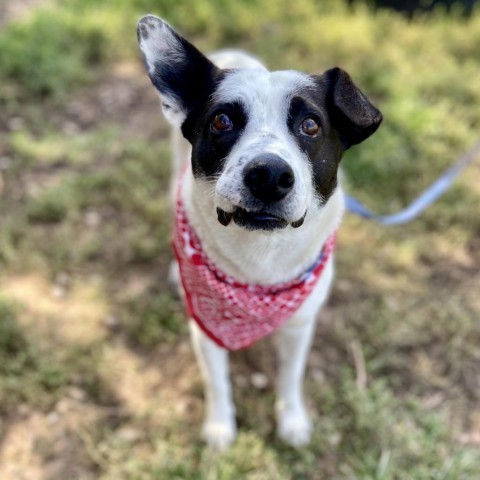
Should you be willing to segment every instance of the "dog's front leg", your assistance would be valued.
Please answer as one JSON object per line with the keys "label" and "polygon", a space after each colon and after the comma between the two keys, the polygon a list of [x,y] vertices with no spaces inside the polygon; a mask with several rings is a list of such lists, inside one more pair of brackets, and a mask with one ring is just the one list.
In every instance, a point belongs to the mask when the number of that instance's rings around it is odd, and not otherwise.
{"label": "dog's front leg", "polygon": [[203,377],[205,388],[206,414],[202,432],[203,439],[212,447],[221,450],[226,449],[232,442],[236,435],[235,409],[232,398],[231,385],[229,377],[228,352],[214,343],[211,339],[207,337],[192,319],[190,325],[193,346]]}
{"label": "dog's front leg", "polygon": [[295,447],[299,447],[309,443],[312,430],[312,424],[306,409],[303,397],[303,380],[308,353],[310,348],[315,327],[315,315],[306,317],[300,316],[294,317],[278,331],[276,338],[279,362],[279,370],[277,382],[277,400],[276,405],[277,423],[277,430],[279,437],[287,443]]}

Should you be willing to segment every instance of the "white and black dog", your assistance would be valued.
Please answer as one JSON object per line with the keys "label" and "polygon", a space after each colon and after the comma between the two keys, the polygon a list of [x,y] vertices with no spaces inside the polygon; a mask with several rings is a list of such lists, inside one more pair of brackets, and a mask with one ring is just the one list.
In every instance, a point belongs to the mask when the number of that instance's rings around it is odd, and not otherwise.
{"label": "white and black dog", "polygon": [[256,59],[237,51],[220,52],[208,58],[159,18],[150,15],[141,19],[138,25],[138,38],[150,79],[160,95],[164,115],[174,127],[173,190],[176,194],[174,245],[178,263],[175,263],[188,307],[193,343],[205,382],[206,412],[202,435],[208,444],[220,449],[227,447],[236,436],[235,412],[229,378],[228,351],[245,347],[276,329],[279,363],[276,410],[279,436],[293,446],[306,445],[310,439],[312,426],[304,404],[302,385],[306,361],[313,335],[317,312],[327,298],[333,278],[333,248],[335,237],[344,209],[343,193],[338,183],[338,170],[343,151],[373,134],[382,120],[381,114],[354,84],[347,73],[336,67],[318,76],[292,71],[270,72]]}

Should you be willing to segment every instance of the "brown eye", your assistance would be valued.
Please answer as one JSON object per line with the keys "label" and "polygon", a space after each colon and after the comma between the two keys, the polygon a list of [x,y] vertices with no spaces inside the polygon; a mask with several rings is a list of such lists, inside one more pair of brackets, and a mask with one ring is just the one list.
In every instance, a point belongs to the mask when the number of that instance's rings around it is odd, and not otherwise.
{"label": "brown eye", "polygon": [[216,133],[220,133],[229,131],[233,129],[233,123],[228,116],[224,113],[220,113],[216,115],[215,116],[211,124],[211,130]]}
{"label": "brown eye", "polygon": [[301,122],[300,128],[300,132],[305,135],[313,137],[317,136],[320,131],[320,127],[316,121],[313,118],[309,117],[305,119]]}

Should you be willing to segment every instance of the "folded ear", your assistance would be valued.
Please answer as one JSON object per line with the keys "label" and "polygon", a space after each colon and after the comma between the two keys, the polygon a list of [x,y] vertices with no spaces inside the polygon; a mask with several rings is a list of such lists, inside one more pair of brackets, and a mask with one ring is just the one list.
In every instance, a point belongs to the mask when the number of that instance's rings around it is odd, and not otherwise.
{"label": "folded ear", "polygon": [[160,95],[165,116],[174,126],[181,126],[189,114],[212,93],[215,85],[215,78],[219,75],[219,71],[211,61],[180,35],[169,25],[158,17],[147,15],[138,22],[137,33],[140,48],[144,56],[145,64],[150,78]]}
{"label": "folded ear", "polygon": [[327,83],[327,106],[332,123],[334,127],[339,133],[342,141],[346,149],[353,145],[360,143],[374,133],[382,121],[382,114],[369,100],[353,82],[348,74],[343,70],[339,68],[333,68],[324,73]]}

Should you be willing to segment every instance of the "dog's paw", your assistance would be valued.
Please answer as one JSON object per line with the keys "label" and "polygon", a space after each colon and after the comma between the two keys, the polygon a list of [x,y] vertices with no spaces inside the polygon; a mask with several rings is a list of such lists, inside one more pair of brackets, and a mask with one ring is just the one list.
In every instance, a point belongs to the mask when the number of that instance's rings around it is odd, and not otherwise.
{"label": "dog's paw", "polygon": [[296,448],[302,447],[308,445],[310,442],[313,427],[312,423],[304,409],[284,410],[278,414],[277,419],[278,422],[277,431],[278,436],[286,443]]}
{"label": "dog's paw", "polygon": [[219,451],[225,451],[232,443],[236,436],[236,426],[233,420],[224,421],[216,420],[206,420],[202,429],[202,439],[212,448]]}

